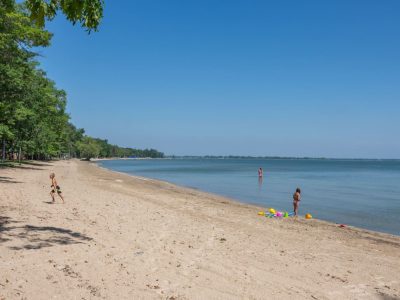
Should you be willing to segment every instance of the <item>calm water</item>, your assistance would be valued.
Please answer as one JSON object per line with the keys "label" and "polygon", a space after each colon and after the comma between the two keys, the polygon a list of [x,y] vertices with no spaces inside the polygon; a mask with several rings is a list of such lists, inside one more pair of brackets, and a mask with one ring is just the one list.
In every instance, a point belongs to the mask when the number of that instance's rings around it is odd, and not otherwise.
{"label": "calm water", "polygon": [[[278,160],[270,159],[167,159],[163,160],[125,160],[103,161],[98,164],[110,169],[136,175],[158,179],[230,197],[242,202],[258,204],[268,207],[286,211],[292,211],[292,195],[296,187],[300,187],[302,191],[302,200],[300,204],[300,214],[311,213],[314,217],[338,223],[342,223],[378,231],[400,235],[400,161],[348,160],[298,160],[282,159]],[[262,182],[258,181],[257,171],[260,166],[264,169],[264,178]]]}

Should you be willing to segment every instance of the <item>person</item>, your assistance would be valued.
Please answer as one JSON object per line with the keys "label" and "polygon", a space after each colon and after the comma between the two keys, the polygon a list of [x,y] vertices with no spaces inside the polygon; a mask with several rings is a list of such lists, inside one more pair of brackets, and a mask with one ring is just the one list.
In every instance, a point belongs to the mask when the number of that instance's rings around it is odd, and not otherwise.
{"label": "person", "polygon": [[263,176],[263,169],[260,167],[258,170],[258,174],[259,178],[262,178]]}
{"label": "person", "polygon": [[294,216],[297,216],[298,212],[299,203],[301,199],[301,192],[300,188],[297,188],[294,194],[293,195],[293,202],[294,212]]}
{"label": "person", "polygon": [[51,190],[50,194],[52,198],[52,202],[54,203],[55,202],[55,198],[54,196],[56,192],[63,202],[64,203],[65,203],[60,186],[58,185],[55,177],[55,173],[51,173],[50,176],[51,182],[51,186],[52,190]]}

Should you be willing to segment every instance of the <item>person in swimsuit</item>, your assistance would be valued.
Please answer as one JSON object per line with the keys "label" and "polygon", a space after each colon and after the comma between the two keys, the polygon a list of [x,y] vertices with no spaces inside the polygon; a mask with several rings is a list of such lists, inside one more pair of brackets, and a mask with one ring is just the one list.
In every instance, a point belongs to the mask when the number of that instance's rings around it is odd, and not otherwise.
{"label": "person in swimsuit", "polygon": [[258,170],[258,181],[259,189],[263,188],[262,187],[263,181],[263,169],[260,167]]}
{"label": "person in swimsuit", "polygon": [[57,191],[58,196],[62,199],[63,203],[65,203],[60,186],[57,183],[57,182],[55,178],[55,173],[51,173],[50,176],[51,182],[51,186],[52,190],[51,190],[50,194],[52,198],[52,201],[54,204],[55,200],[55,196],[54,196]]}
{"label": "person in swimsuit", "polygon": [[263,169],[260,167],[258,170],[258,174],[259,178],[262,178],[263,176]]}
{"label": "person in swimsuit", "polygon": [[298,209],[299,203],[301,199],[301,192],[300,188],[299,189],[298,187],[293,195],[293,202],[294,212],[294,216],[297,216],[298,212]]}

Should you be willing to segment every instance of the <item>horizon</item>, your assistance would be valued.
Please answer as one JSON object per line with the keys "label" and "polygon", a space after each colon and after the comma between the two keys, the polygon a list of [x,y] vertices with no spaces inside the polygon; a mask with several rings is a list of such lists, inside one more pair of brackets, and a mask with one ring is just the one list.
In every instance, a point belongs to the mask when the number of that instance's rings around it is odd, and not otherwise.
{"label": "horizon", "polygon": [[317,1],[268,3],[257,1],[251,4],[244,1],[187,3],[155,1],[151,3],[126,1],[123,5],[106,1],[103,21],[98,32],[87,34],[77,26],[73,27],[60,15],[46,26],[54,35],[51,47],[39,50],[44,71],[68,94],[68,108],[74,124],[85,129],[88,134],[107,140],[114,144],[135,148],[154,148],[169,155],[183,156],[228,155],[243,156],[328,157],[334,159],[400,159],[400,142],[398,138],[400,106],[399,66],[400,42],[395,38],[400,33],[399,2],[393,0],[383,4],[371,2],[321,3]]}
{"label": "horizon", "polygon": [[125,157],[112,157],[104,158],[105,160],[136,159],[141,159],[139,160],[148,159],[184,159],[188,158],[210,159],[255,159],[288,160],[345,160],[368,161],[400,161],[400,159],[396,158],[368,158],[346,157],[311,157],[281,156],[260,156],[238,155],[180,155],[168,154],[162,153],[165,155],[162,157],[137,157],[133,156]]}

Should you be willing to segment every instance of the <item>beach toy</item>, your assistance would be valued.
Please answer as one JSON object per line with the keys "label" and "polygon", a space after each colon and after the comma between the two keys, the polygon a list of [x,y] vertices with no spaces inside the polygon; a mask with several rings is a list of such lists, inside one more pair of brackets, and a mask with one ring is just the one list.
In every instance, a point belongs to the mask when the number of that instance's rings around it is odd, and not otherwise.
{"label": "beach toy", "polygon": [[305,215],[306,220],[307,219],[312,219],[312,215],[308,213]]}
{"label": "beach toy", "polygon": [[264,211],[260,211],[259,210],[258,215],[263,216],[265,215],[265,212]]}
{"label": "beach toy", "polygon": [[275,214],[276,213],[275,209],[271,208],[270,207],[269,211],[271,214]]}
{"label": "beach toy", "polygon": [[288,212],[285,212],[283,216],[285,218],[289,217],[289,216]]}
{"label": "beach toy", "polygon": [[276,211],[276,216],[278,217],[282,217],[283,215],[283,213],[278,211],[277,213]]}

